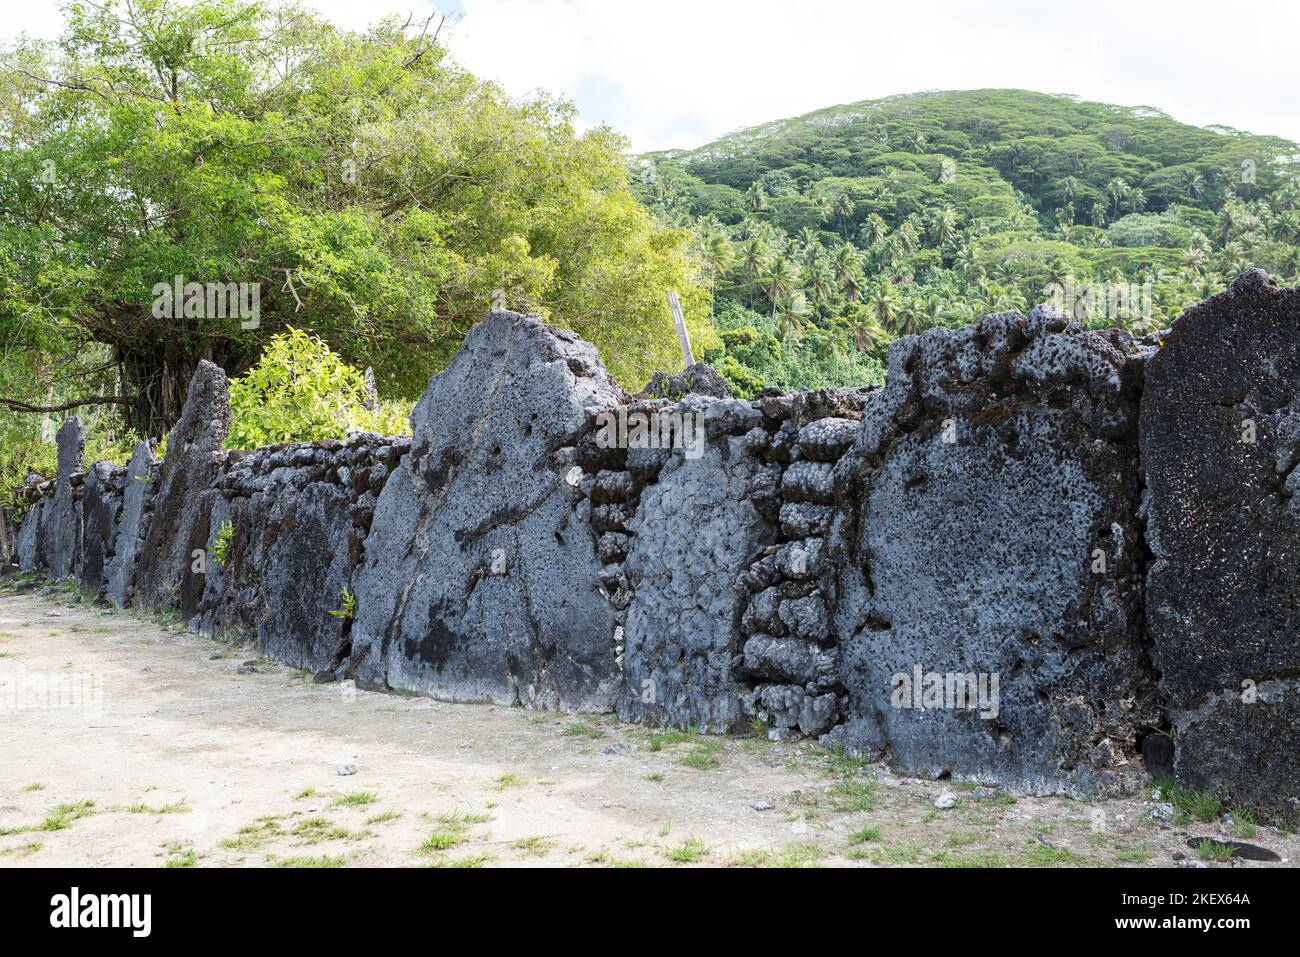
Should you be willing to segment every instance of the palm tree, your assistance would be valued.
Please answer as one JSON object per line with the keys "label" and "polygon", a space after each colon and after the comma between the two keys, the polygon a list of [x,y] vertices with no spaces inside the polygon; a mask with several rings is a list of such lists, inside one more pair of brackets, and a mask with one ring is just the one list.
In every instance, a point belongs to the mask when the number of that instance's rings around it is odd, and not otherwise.
{"label": "palm tree", "polygon": [[885,328],[875,320],[870,318],[868,313],[864,310],[857,310],[855,314],[855,320],[851,331],[855,348],[861,351],[870,351],[877,348],[886,341],[888,334]]}
{"label": "palm tree", "polygon": [[747,208],[752,212],[758,212],[767,208],[767,195],[760,183],[754,182],[745,193],[745,200]]}
{"label": "palm tree", "polygon": [[758,237],[752,237],[746,243],[741,253],[741,263],[746,278],[750,281],[756,281],[766,269],[771,257],[770,250],[765,241]]}
{"label": "palm tree", "polygon": [[892,286],[886,282],[881,282],[873,286],[867,295],[866,302],[870,315],[885,328],[889,328],[893,323],[897,315],[899,303]]}
{"label": "palm tree", "polygon": [[[832,265],[835,281],[843,291],[847,299],[853,300],[857,297],[849,293],[850,282],[860,276],[862,267],[862,254],[856,247],[849,243],[845,243],[836,248],[832,256]],[[856,288],[860,293],[860,286],[855,283]]]}
{"label": "palm tree", "polygon": [[916,335],[921,329],[922,314],[917,302],[909,297],[901,300],[896,311],[896,331],[901,335]]}
{"label": "palm tree", "polygon": [[1047,277],[1049,285],[1058,285],[1063,286],[1071,282],[1073,277],[1069,263],[1062,257],[1053,257],[1047,266]]}
{"label": "palm tree", "polygon": [[1106,192],[1111,201],[1113,211],[1117,215],[1119,211],[1121,203],[1127,195],[1129,190],[1128,185],[1122,177],[1115,177],[1108,182],[1106,188]]}
{"label": "palm tree", "polygon": [[847,241],[849,227],[857,209],[856,204],[847,191],[841,191],[834,197],[832,209],[834,215],[839,219],[841,236]]}
{"label": "palm tree", "polygon": [[1203,196],[1206,184],[1205,178],[1202,173],[1195,169],[1183,170],[1183,188],[1188,197],[1195,200],[1200,200]]}
{"label": "palm tree", "polygon": [[794,268],[788,259],[782,256],[778,256],[769,265],[763,280],[767,295],[773,306],[773,315],[777,315],[777,305],[788,298],[793,290],[796,280]]}
{"label": "palm tree", "polygon": [[933,215],[932,224],[933,235],[937,246],[942,247],[946,245],[954,239],[957,233],[957,213],[950,207],[946,206],[937,210]]}
{"label": "palm tree", "polygon": [[944,324],[942,315],[946,308],[945,303],[936,295],[930,294],[923,299],[920,306],[920,316],[924,328],[932,328]]}
{"label": "palm tree", "polygon": [[1075,198],[1079,195],[1081,187],[1080,181],[1075,177],[1071,175],[1064,178],[1061,182],[1061,195],[1063,200],[1068,204],[1072,203]]}
{"label": "palm tree", "polygon": [[1282,266],[1286,273],[1288,279],[1295,280],[1300,279],[1300,247],[1293,246],[1283,255]]}
{"label": "palm tree", "polygon": [[807,291],[809,301],[814,308],[819,308],[828,304],[834,297],[837,291],[835,277],[831,268],[823,261],[819,260],[808,267],[804,274],[804,286]]}
{"label": "palm tree", "polygon": [[963,244],[958,248],[953,261],[954,268],[967,279],[978,277],[983,271],[977,255],[971,243],[967,242]]}
{"label": "palm tree", "polygon": [[859,231],[859,238],[870,248],[875,246],[885,239],[889,231],[888,225],[880,215],[873,212],[865,220]]}
{"label": "palm tree", "polygon": [[1202,274],[1209,260],[1209,251],[1203,245],[1194,245],[1185,250],[1183,257],[1184,267],[1191,273],[1198,275]]}
{"label": "palm tree", "polygon": [[805,258],[810,257],[815,251],[819,251],[821,246],[820,237],[818,231],[810,227],[803,227],[799,232],[796,242],[796,245]]}
{"label": "palm tree", "polygon": [[807,301],[803,292],[798,290],[794,290],[774,302],[774,316],[786,334],[798,334],[803,328],[802,318],[808,311]]}

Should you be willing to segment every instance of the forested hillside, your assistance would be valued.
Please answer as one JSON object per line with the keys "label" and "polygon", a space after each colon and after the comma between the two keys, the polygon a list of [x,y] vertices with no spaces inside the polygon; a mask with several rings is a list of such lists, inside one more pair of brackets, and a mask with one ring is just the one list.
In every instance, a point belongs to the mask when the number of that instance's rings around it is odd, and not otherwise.
{"label": "forested hillside", "polygon": [[1300,147],[1280,138],[1184,125],[1155,109],[1114,106],[1018,90],[919,93],[841,106],[741,131],[699,149],[650,154],[634,159],[634,184],[641,198],[666,224],[694,226],[725,347],[708,355],[743,392],[768,384],[793,387],[878,381],[888,340],[932,326],[970,324],[986,312],[1025,308],[1052,298],[1090,327],[1123,324],[1140,333],[1166,327],[1186,305],[1220,289],[1245,267],[1260,266],[1287,280],[1300,278]]}

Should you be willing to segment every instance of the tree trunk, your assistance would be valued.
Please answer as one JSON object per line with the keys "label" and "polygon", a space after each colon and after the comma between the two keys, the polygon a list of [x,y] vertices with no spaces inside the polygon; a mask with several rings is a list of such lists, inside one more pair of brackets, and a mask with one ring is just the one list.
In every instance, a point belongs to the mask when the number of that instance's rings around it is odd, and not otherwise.
{"label": "tree trunk", "polygon": [[120,364],[123,393],[135,397],[135,401],[124,407],[126,424],[141,436],[158,438],[166,434],[180,417],[191,379],[200,361],[204,359],[215,362],[232,374],[241,372],[247,360],[246,353],[233,342],[223,341],[215,346],[210,342],[202,346],[192,346],[179,340],[171,343],[137,344],[113,343]]}

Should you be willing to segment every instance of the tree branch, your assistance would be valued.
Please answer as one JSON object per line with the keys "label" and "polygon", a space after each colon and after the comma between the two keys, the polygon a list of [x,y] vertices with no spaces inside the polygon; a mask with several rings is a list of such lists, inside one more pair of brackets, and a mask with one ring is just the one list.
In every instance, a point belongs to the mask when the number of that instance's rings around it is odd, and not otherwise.
{"label": "tree branch", "polygon": [[53,406],[40,406],[32,405],[11,399],[0,397],[0,404],[21,412],[44,414],[62,412],[86,405],[129,404],[136,401],[135,397],[93,396]]}

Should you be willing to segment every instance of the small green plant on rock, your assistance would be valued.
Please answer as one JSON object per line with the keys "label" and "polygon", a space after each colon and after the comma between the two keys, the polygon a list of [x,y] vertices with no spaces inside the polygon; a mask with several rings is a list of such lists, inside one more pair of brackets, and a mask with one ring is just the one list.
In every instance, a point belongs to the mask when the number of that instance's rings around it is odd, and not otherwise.
{"label": "small green plant on rock", "polygon": [[336,617],[347,620],[353,619],[355,615],[356,605],[356,600],[355,595],[346,587],[342,589],[340,596],[341,607],[336,609],[329,610],[329,614]]}
{"label": "small green plant on rock", "polygon": [[220,525],[212,546],[207,550],[210,559],[224,566],[233,537],[234,531],[233,522],[228,520]]}

